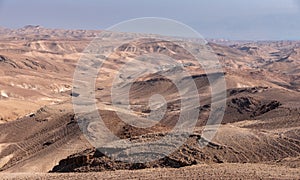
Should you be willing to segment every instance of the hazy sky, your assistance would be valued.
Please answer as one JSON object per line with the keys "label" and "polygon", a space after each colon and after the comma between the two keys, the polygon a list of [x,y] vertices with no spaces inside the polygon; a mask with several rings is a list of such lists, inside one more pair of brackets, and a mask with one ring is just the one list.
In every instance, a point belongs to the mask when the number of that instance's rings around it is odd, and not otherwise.
{"label": "hazy sky", "polygon": [[103,29],[125,20],[142,17],[159,17],[170,18],[184,23],[190,26],[199,32],[206,38],[217,38],[240,39],[246,40],[251,39],[259,40],[266,39],[300,39],[300,0],[48,0],[0,0],[0,26],[14,28],[18,28],[30,24],[53,28],[84,29]]}

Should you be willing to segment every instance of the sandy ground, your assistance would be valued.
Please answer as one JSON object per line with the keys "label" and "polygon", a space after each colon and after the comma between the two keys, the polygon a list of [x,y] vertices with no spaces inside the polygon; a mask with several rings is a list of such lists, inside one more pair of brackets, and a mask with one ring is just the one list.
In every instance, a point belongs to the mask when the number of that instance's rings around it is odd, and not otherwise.
{"label": "sandy ground", "polygon": [[300,168],[290,168],[282,166],[269,165],[263,164],[250,164],[246,163],[244,164],[207,164],[199,165],[177,169],[148,169],[132,171],[123,170],[117,171],[111,171],[95,173],[74,173],[56,174],[36,173],[32,174],[24,173],[0,174],[0,179],[86,179],[153,179],[197,179],[300,179]]}

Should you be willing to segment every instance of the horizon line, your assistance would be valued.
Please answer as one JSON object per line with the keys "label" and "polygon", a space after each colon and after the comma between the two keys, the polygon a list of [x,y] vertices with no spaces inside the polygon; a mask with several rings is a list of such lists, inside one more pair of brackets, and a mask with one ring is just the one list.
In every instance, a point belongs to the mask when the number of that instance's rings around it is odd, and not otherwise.
{"label": "horizon line", "polygon": [[[29,24],[27,25],[16,27],[12,27],[0,26],[0,29],[17,30],[23,29],[26,28],[40,28],[52,30],[61,30],[78,31],[108,31],[110,30],[103,29],[81,28],[72,28],[54,27],[46,27],[42,25],[36,24],[38,25]],[[203,36],[205,40],[212,41],[216,40],[219,41],[224,41],[224,44],[227,40],[228,44],[230,41],[245,42],[271,42],[290,41],[300,41],[300,39],[284,39],[286,38],[280,39],[239,39],[224,37],[207,37]],[[131,32],[134,33],[136,32]]]}

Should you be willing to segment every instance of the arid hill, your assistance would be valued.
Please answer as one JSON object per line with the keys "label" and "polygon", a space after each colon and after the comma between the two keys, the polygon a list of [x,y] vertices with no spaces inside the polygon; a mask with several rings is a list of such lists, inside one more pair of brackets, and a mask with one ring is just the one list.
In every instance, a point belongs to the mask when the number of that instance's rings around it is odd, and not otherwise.
{"label": "arid hill", "polygon": [[[219,168],[223,170],[213,170],[207,172],[234,177],[235,173],[241,177],[251,178],[245,169],[257,171],[257,177],[267,177],[260,171],[269,170],[285,173],[282,178],[299,178],[300,159],[300,77],[300,42],[294,41],[266,42],[246,42],[219,44],[213,42],[207,43],[220,63],[224,72],[212,72],[208,75],[193,61],[192,55],[170,42],[156,39],[145,39],[120,46],[105,62],[96,80],[95,93],[97,109],[108,129],[121,139],[117,142],[108,143],[107,148],[121,143],[125,139],[135,142],[148,142],[166,136],[176,124],[181,110],[181,98],[177,87],[173,82],[157,73],[152,73],[135,80],[130,89],[130,100],[131,110],[124,108],[123,95],[120,94],[119,106],[113,106],[110,94],[113,79],[124,64],[131,62],[128,71],[133,72],[135,68],[141,68],[139,62],[134,59],[144,53],[160,53],[181,62],[190,73],[192,77],[180,76],[178,80],[186,86],[190,77],[194,81],[200,98],[199,107],[188,106],[183,110],[187,112],[197,109],[199,114],[196,126],[183,145],[168,156],[161,159],[143,164],[117,161],[96,150],[87,140],[79,126],[80,122],[85,121],[80,114],[73,113],[72,98],[80,97],[82,93],[73,91],[73,76],[79,59],[88,45],[101,31],[47,29],[39,26],[28,26],[15,30],[0,28],[0,124],[0,169],[3,173],[36,172],[42,173],[51,172],[94,172],[118,170],[115,175],[102,172],[102,175],[114,177],[119,173],[140,169],[147,169],[135,173],[150,174],[148,168],[156,168],[167,173],[190,172],[196,177],[195,172],[199,169],[204,174],[203,168]],[[226,79],[225,99],[217,98],[217,102],[226,100],[224,117],[215,137],[203,149],[198,144],[206,141],[201,135],[213,106],[211,96],[210,84],[218,84],[222,77]],[[154,111],[158,112],[164,108],[166,113],[162,120],[151,127],[141,128],[128,124],[118,117],[117,113],[121,113],[137,122],[154,123],[145,119]],[[168,103],[156,104],[154,110],[149,107],[149,98],[156,94],[161,94]],[[155,66],[160,66],[163,73],[174,74],[179,72],[178,67],[168,66],[157,61]],[[123,155],[132,148],[124,145],[113,152],[115,156]],[[117,41],[119,36],[126,37],[126,33],[111,33]],[[182,90],[188,98],[196,98],[186,89]],[[197,51],[202,51],[201,47],[190,44]],[[131,79],[120,75],[120,79]],[[125,89],[129,84],[121,84]],[[168,168],[183,168],[179,170],[169,169]],[[237,172],[233,168],[241,168]],[[213,77],[209,82],[208,76]]]}

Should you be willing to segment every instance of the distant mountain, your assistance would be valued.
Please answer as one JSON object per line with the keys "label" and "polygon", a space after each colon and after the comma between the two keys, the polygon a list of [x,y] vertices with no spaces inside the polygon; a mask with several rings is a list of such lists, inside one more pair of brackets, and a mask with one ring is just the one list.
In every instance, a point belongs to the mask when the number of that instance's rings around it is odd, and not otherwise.
{"label": "distant mountain", "polygon": [[61,38],[74,39],[91,38],[96,37],[97,33],[102,32],[98,30],[74,30],[54,29],[50,29],[37,25],[27,25],[22,28],[16,29],[0,28],[0,38],[3,39],[16,39],[14,40],[21,39],[46,39]]}

